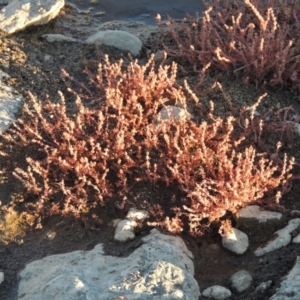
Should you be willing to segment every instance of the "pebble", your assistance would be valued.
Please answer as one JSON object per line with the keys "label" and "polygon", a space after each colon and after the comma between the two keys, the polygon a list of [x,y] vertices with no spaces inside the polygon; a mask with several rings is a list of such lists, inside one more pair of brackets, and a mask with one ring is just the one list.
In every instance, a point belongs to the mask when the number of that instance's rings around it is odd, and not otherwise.
{"label": "pebble", "polygon": [[0,272],[0,285],[4,280],[4,273],[2,272]]}
{"label": "pebble", "polygon": [[248,289],[251,285],[253,280],[251,275],[250,274],[250,273],[245,270],[241,270],[232,275],[230,279],[231,284],[234,289],[238,291],[237,292],[241,293]]}
{"label": "pebble", "polygon": [[131,208],[128,213],[126,217],[128,220],[139,221],[143,221],[148,218],[149,218],[149,213],[145,210],[138,210],[134,208]]}
{"label": "pebble", "polygon": [[241,231],[235,228],[232,228],[232,232],[227,234],[227,235],[222,236],[222,243],[224,247],[233,252],[239,255],[240,255],[246,252],[249,246],[249,240],[247,235]]}
{"label": "pebble", "polygon": [[129,240],[133,240],[135,237],[135,235],[134,230],[138,223],[132,220],[126,220],[126,219],[119,222],[116,229],[114,239],[121,242],[125,242]]}
{"label": "pebble", "polygon": [[263,294],[269,289],[272,284],[272,280],[268,280],[270,281],[262,282],[255,290],[255,291]]}
{"label": "pebble", "polygon": [[231,297],[231,291],[227,289],[224,287],[217,285],[210,287],[204,290],[202,293],[203,296],[206,297],[211,298],[209,299],[223,300],[228,298]]}

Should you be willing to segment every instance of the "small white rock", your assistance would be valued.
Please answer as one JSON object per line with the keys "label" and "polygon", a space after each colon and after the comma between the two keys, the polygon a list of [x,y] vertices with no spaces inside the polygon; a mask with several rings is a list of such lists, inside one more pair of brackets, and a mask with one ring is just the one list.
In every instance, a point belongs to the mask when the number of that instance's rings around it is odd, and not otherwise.
{"label": "small white rock", "polygon": [[135,238],[134,230],[137,225],[137,224],[135,221],[131,220],[123,220],[119,222],[116,229],[114,239],[118,241],[124,242],[128,240],[131,240]]}
{"label": "small white rock", "polygon": [[300,125],[298,122],[296,125],[295,123],[294,129],[296,133],[300,136]]}
{"label": "small white rock", "polygon": [[202,293],[203,296],[209,298],[219,300],[227,299],[227,298],[231,297],[231,291],[221,286],[216,285],[211,287],[210,287],[204,290]]}
{"label": "small white rock", "polygon": [[241,231],[235,228],[232,228],[232,232],[227,234],[227,235],[222,236],[222,243],[224,247],[233,252],[237,254],[242,254],[248,249],[249,245],[249,240],[247,235]]}
{"label": "small white rock", "polygon": [[154,120],[154,124],[156,125],[160,124],[164,121],[171,119],[176,119],[174,120],[182,121],[193,118],[193,116],[188,112],[184,109],[176,106],[169,105],[167,106],[162,108],[158,113]]}
{"label": "small white rock", "polygon": [[247,271],[243,270],[241,270],[232,275],[230,279],[232,287],[238,291],[240,293],[241,293],[248,289],[251,285],[253,280],[251,275]]}
{"label": "small white rock", "polygon": [[292,242],[295,243],[300,243],[300,234],[299,234],[294,238],[293,238]]}
{"label": "small white rock", "polygon": [[281,213],[263,210],[257,205],[252,205],[243,208],[238,212],[238,216],[244,218],[254,218],[258,220],[260,224],[262,222],[267,222],[267,220],[274,219],[281,219],[282,215]]}
{"label": "small white rock", "polygon": [[145,210],[138,210],[134,208],[131,208],[128,213],[126,217],[128,220],[139,221],[137,222],[143,221],[148,218],[149,218],[149,213]]}
{"label": "small white rock", "polygon": [[272,280],[268,280],[270,281],[262,282],[255,290],[256,292],[265,293],[267,289],[269,289],[272,284]]}
{"label": "small white rock", "polygon": [[52,64],[53,60],[53,57],[50,55],[46,54],[44,57],[44,61],[47,62],[51,62]]}
{"label": "small white rock", "polygon": [[108,46],[112,46],[118,49],[126,51],[129,51],[131,54],[136,56],[140,54],[142,48],[142,44],[141,40],[137,37],[127,32],[119,30],[107,30],[105,31],[99,31],[88,38],[85,42],[85,43],[90,44],[103,44]]}
{"label": "small white rock", "polygon": [[76,42],[77,40],[71,37],[60,34],[45,34],[41,36],[49,42],[49,43],[60,42]]}
{"label": "small white rock", "polygon": [[261,256],[269,252],[283,247],[287,245],[291,242],[292,238],[290,233],[294,230],[298,228],[300,225],[300,218],[296,218],[289,221],[289,224],[285,227],[275,232],[278,236],[278,237],[270,242],[264,247],[260,247],[255,251],[255,255],[257,256]]}
{"label": "small white rock", "polygon": [[4,273],[2,272],[0,272],[0,285],[4,280]]}

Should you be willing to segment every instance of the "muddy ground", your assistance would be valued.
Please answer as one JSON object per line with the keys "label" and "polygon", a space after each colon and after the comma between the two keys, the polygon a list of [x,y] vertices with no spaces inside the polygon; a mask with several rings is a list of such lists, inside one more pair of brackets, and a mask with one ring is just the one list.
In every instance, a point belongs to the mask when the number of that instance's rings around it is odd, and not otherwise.
{"label": "muddy ground", "polygon": [[[118,211],[113,205],[105,208],[98,208],[92,212],[97,215],[97,219],[76,220],[59,216],[48,217],[41,221],[42,229],[35,228],[36,220],[31,221],[26,214],[26,194],[21,184],[12,175],[15,159],[24,160],[25,153],[17,153],[12,147],[11,152],[14,161],[1,158],[0,163],[1,176],[0,197],[2,204],[0,228],[0,271],[4,271],[5,279],[0,288],[0,300],[17,300],[18,273],[27,263],[53,254],[64,253],[79,249],[85,251],[92,249],[97,243],[103,243],[107,254],[125,257],[138,247],[140,239],[152,229],[146,226],[139,231],[135,240],[130,242],[120,243],[113,240],[114,229],[110,224],[113,219],[125,217],[126,211]],[[46,25],[28,29],[8,37],[1,33],[0,54],[0,67],[11,76],[6,82],[14,87],[24,97],[24,101],[30,101],[28,91],[41,100],[48,94],[53,99],[57,99],[57,89],[67,94],[66,82],[61,73],[62,67],[78,81],[88,83],[88,78],[83,72],[87,66],[91,71],[103,57],[106,52],[114,61],[122,57],[126,61],[130,61],[126,54],[111,48],[75,43],[58,43],[50,44],[41,37],[44,33],[58,33],[67,34],[82,40],[103,23],[87,14],[77,14],[71,7],[66,7],[57,19]],[[222,249],[220,236],[212,229],[211,234],[200,237],[192,237],[185,231],[181,235],[188,247],[194,253],[195,275],[201,290],[213,285],[222,285],[230,288],[228,280],[232,274],[242,269],[248,270],[253,275],[253,285],[245,294],[233,294],[232,299],[269,299],[275,292],[281,278],[293,267],[296,257],[300,255],[300,245],[293,244],[259,258],[252,252],[262,244],[250,239],[250,249],[243,255],[238,257]],[[267,91],[268,95],[261,110],[263,110],[279,102],[282,107],[292,105],[296,111],[300,113],[300,98],[283,87],[274,89],[258,88],[251,84],[244,85],[239,78],[227,74],[217,72],[208,77],[202,87],[203,91],[217,80],[222,83],[224,89],[231,98],[234,108],[253,104],[260,95]],[[171,191],[141,183],[136,185],[129,196],[139,201],[160,201],[165,204],[170,200]],[[291,214],[292,210],[300,210],[300,183],[295,181],[292,190],[284,196],[281,203],[285,208],[285,223],[296,215]],[[162,49],[158,33],[149,33],[146,29],[141,36],[144,43],[143,53],[139,59],[143,64],[147,59],[148,54]],[[226,115],[228,107],[221,93],[216,90],[206,95],[197,92],[204,101],[213,100],[217,105],[216,111]],[[283,150],[300,161],[300,137],[294,134],[284,142]],[[180,71],[178,80],[179,84],[186,78],[192,87],[197,83],[197,76],[191,72],[185,73]],[[261,283],[272,279],[272,287],[264,293],[255,292],[255,288]],[[139,31],[141,26],[133,21],[127,29]],[[110,23],[105,27],[123,29],[120,24]],[[260,241],[266,241],[271,237],[261,232]],[[45,55],[50,55],[50,59],[45,60]]]}

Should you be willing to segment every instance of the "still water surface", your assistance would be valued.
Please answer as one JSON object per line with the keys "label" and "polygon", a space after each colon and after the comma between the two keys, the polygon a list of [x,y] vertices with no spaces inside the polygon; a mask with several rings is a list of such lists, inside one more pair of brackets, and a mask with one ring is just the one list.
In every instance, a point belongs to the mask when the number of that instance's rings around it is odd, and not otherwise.
{"label": "still water surface", "polygon": [[167,19],[168,14],[172,19],[181,19],[188,13],[195,17],[197,12],[201,15],[204,9],[204,7],[201,0],[68,0],[65,1],[72,4],[81,10],[86,10],[92,7],[92,14],[103,12],[106,14],[101,17],[103,22],[117,20],[127,20],[142,21],[148,24],[155,24],[155,16],[159,13],[163,19]]}

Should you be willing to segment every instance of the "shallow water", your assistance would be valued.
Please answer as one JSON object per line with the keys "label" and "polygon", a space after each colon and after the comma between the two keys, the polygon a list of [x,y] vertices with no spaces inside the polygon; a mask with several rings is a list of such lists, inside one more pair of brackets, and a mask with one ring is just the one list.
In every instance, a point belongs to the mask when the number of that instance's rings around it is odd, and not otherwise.
{"label": "shallow water", "polygon": [[164,21],[169,16],[174,19],[182,19],[188,13],[195,17],[197,12],[201,15],[202,11],[203,13],[204,7],[201,0],[67,0],[67,2],[75,6],[80,10],[85,11],[92,8],[91,13],[96,15],[102,12],[105,14],[101,18],[103,22],[117,20],[126,20],[141,21],[147,24],[155,24],[155,16],[159,13]]}

